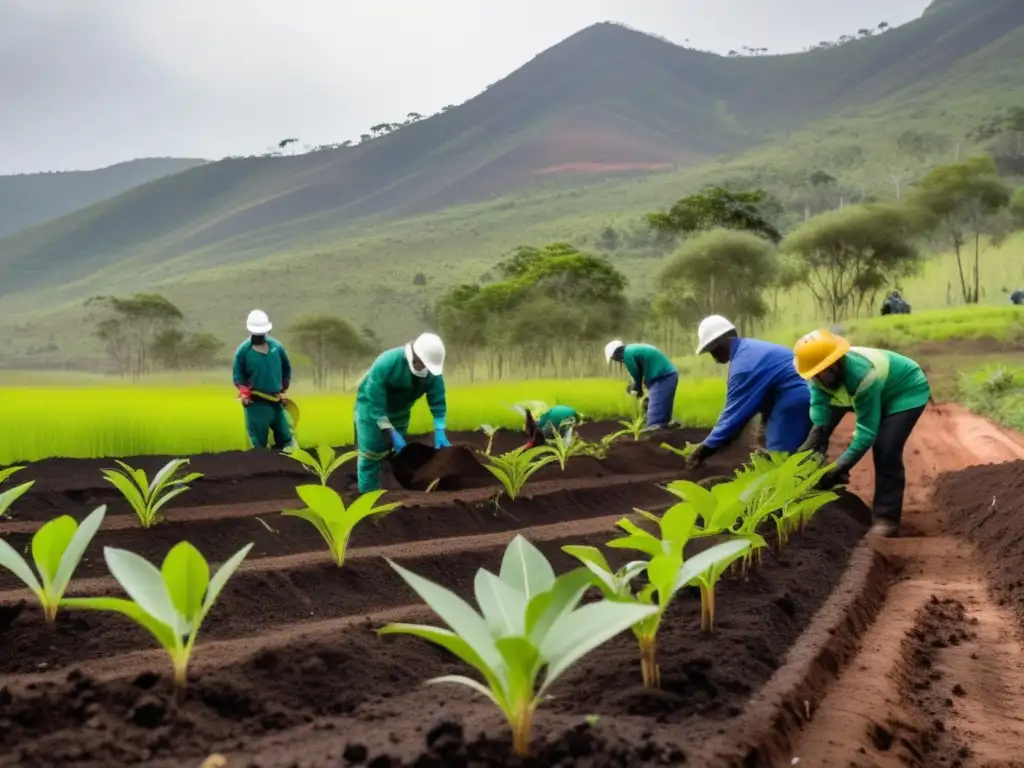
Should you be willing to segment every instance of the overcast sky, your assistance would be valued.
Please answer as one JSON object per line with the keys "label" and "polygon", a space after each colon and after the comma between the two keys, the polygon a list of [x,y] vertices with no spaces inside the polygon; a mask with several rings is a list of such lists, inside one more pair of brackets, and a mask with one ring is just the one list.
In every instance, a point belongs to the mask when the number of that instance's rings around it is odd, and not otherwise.
{"label": "overcast sky", "polygon": [[776,52],[791,51],[885,21],[895,26],[918,16],[930,0],[869,0],[834,2],[815,0],[353,0],[0,0],[0,174],[47,170],[94,168],[137,157],[162,156],[220,157],[261,151],[278,140],[291,136],[310,144],[356,138],[373,123],[402,119],[410,110],[428,114],[449,103],[460,103],[572,33],[597,21],[616,20],[682,44],[722,52],[747,44]]}

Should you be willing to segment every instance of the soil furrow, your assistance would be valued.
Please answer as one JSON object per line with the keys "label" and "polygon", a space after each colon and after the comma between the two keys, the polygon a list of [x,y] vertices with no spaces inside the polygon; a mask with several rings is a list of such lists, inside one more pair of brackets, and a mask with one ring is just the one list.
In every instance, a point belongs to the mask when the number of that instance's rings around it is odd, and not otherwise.
{"label": "soil furrow", "polygon": [[[965,519],[962,507],[948,503],[954,495],[991,507],[988,490],[994,477],[1019,478],[1024,464],[1003,464],[962,471],[965,466],[1006,462],[1024,456],[1024,446],[1003,431],[956,408],[942,407],[928,412],[908,445],[908,501],[903,538],[877,541],[872,544],[901,568],[901,581],[892,588],[878,617],[864,637],[859,654],[841,673],[786,757],[802,765],[868,768],[950,766],[1015,766],[1024,752],[1024,719],[1020,714],[1020,698],[1024,688],[1024,650],[1011,611],[993,601],[985,570],[986,556],[971,544],[950,534],[957,526],[950,519]],[[1003,576],[1008,568],[1024,574],[1020,559],[1024,552],[1018,542],[1016,552],[999,551]],[[869,489],[873,479],[869,464],[855,472],[854,488]],[[1006,535],[1009,518],[1004,514],[993,542],[1013,541]],[[956,472],[943,481],[933,499],[938,474]],[[1003,494],[1006,503],[1023,509],[1020,495],[1012,502]],[[1018,514],[1014,530],[1020,531],[1024,521]],[[996,588],[1008,589],[1005,578]]]}

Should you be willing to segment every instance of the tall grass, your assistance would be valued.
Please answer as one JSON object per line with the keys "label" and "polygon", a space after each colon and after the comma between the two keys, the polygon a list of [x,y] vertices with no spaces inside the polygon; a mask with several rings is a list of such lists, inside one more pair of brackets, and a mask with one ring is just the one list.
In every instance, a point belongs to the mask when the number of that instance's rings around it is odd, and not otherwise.
{"label": "tall grass", "polygon": [[[242,411],[231,387],[118,386],[84,387],[76,388],[19,387],[0,390],[5,402],[5,426],[0,438],[0,465],[55,457],[86,458],[167,455],[183,456],[248,448]],[[568,403],[591,418],[614,418],[635,413],[636,401],[625,394],[623,379],[588,379],[568,381],[529,381],[450,388],[448,395],[448,430],[473,430],[484,423],[518,429],[522,419],[510,406],[525,400],[540,400],[549,405]],[[299,442],[307,447],[324,442],[337,445],[352,443],[354,397],[351,393],[295,396],[302,413],[298,431]],[[708,426],[716,420],[724,399],[723,379],[697,379],[680,382],[673,415],[685,425]],[[431,417],[423,400],[414,408],[411,432],[422,433],[431,430]]]}

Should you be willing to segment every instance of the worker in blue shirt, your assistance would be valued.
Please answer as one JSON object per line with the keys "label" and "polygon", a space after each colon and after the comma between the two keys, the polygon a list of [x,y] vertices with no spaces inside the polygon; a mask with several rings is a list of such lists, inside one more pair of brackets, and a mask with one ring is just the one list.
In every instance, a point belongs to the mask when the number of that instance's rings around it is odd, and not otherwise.
{"label": "worker in blue shirt", "polygon": [[697,354],[709,353],[718,364],[729,364],[726,403],[713,430],[689,457],[688,466],[693,468],[736,438],[755,415],[760,413],[765,431],[765,447],[770,451],[793,453],[804,443],[811,429],[810,410],[810,389],[793,366],[793,353],[789,348],[760,340],[740,338],[734,325],[725,317],[714,315],[704,319],[699,326]]}

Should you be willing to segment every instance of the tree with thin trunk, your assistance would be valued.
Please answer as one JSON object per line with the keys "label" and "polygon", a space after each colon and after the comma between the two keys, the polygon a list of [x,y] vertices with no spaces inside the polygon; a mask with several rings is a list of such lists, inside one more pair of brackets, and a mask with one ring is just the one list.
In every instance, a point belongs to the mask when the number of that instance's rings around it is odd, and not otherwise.
{"label": "tree with thin trunk", "polygon": [[[1011,202],[1011,191],[998,177],[993,160],[987,156],[969,158],[966,162],[937,167],[921,180],[910,203],[925,215],[930,231],[940,243],[954,251],[957,264],[963,300],[967,304],[978,303],[980,297],[980,258],[987,242],[999,247],[1010,228],[1004,214]],[[973,268],[966,264],[966,258],[973,249]]]}
{"label": "tree with thin trunk", "polygon": [[109,314],[97,323],[96,334],[106,345],[108,353],[122,375],[128,375],[137,380],[148,371],[150,364],[150,352],[157,334],[177,325],[184,319],[184,315],[176,305],[160,294],[138,293],[128,297],[102,296],[90,298],[85,305],[101,307]]}
{"label": "tree with thin trunk", "polygon": [[783,252],[796,259],[805,274],[804,282],[811,292],[820,311],[834,323],[847,318],[879,285],[892,284],[920,269],[921,257],[917,244],[920,220],[903,206],[866,204],[850,206],[823,214],[810,220],[787,236],[781,247]]}
{"label": "tree with thin trunk", "polygon": [[345,318],[322,314],[304,317],[296,321],[292,327],[290,335],[295,341],[296,346],[311,362],[314,387],[319,390],[325,389],[333,372],[341,372],[343,377],[342,386],[346,384],[346,377],[354,368],[366,353],[366,345],[354,327]]}

